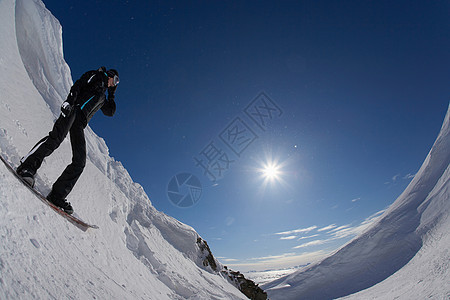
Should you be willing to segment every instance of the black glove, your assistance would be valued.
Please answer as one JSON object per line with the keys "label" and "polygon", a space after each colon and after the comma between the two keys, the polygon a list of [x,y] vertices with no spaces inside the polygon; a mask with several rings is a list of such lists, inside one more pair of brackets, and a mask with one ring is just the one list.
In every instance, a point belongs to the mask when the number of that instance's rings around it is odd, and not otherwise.
{"label": "black glove", "polygon": [[61,112],[64,118],[65,117],[66,117],[70,115],[73,109],[73,106],[68,102],[66,101],[62,103],[61,108]]}
{"label": "black glove", "polygon": [[114,96],[114,94],[117,88],[117,86],[110,86],[112,87],[108,87],[108,95],[110,96]]}
{"label": "black glove", "polygon": [[108,90],[108,94],[107,101],[112,102],[114,101],[115,97],[115,95],[114,94],[117,87],[118,86],[113,86],[115,87],[109,87]]}

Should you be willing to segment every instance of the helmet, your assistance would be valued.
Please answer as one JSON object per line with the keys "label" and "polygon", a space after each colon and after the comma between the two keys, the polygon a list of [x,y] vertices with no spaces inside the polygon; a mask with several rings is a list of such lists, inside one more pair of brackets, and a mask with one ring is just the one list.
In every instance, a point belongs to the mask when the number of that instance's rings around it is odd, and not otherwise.
{"label": "helmet", "polygon": [[115,69],[108,69],[110,70],[106,71],[106,73],[108,76],[109,77],[114,78],[114,76],[119,76],[118,71]]}

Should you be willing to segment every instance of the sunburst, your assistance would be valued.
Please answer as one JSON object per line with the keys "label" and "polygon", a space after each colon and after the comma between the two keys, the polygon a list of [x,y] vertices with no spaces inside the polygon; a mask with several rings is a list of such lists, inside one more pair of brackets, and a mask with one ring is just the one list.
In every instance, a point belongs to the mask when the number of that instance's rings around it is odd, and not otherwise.
{"label": "sunburst", "polygon": [[273,162],[270,162],[265,164],[261,170],[262,175],[266,180],[270,181],[274,181],[279,180],[280,173],[280,166],[277,164]]}
{"label": "sunburst", "polygon": [[260,178],[264,180],[264,186],[265,186],[270,183],[274,183],[279,182],[281,181],[282,173],[282,164],[280,164],[277,160],[273,159],[266,158],[264,161],[260,162],[260,168],[258,168],[258,173],[260,174]]}

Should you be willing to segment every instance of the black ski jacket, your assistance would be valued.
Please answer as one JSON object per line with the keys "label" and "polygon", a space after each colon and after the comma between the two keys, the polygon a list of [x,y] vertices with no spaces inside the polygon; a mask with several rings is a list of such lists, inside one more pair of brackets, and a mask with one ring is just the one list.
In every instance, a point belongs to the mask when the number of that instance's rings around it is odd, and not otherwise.
{"label": "black ski jacket", "polygon": [[[74,105],[76,110],[80,109],[85,119],[85,127],[94,114],[100,109],[107,116],[113,116],[116,110],[116,105],[114,101],[114,93],[117,87],[112,87],[108,88],[108,76],[105,68],[101,68],[98,70],[93,70],[85,73],[74,83],[66,100],[70,105]],[[105,93],[108,89],[108,97],[107,99]]]}

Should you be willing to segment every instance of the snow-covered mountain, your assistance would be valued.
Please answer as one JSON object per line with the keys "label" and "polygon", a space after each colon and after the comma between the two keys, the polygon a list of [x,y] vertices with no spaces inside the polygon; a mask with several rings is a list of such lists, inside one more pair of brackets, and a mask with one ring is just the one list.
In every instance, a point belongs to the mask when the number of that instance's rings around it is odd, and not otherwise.
{"label": "snow-covered mountain", "polygon": [[[96,224],[101,228],[83,233],[41,202],[0,163],[0,299],[99,299],[248,299],[235,287],[246,280],[235,277],[213,257],[207,245],[194,229],[156,210],[141,186],[134,183],[122,164],[110,157],[105,142],[88,127],[85,131],[87,143],[88,161],[84,172],[69,198],[76,210],[87,222]],[[70,74],[70,70],[63,57],[61,25],[40,0],[0,0],[0,152],[8,161],[17,166],[20,158],[42,137],[50,131],[73,82]],[[45,160],[37,176],[37,188],[45,195],[49,192],[51,185],[71,159],[70,143],[66,139],[58,150]]]}
{"label": "snow-covered mountain", "polygon": [[441,130],[433,146],[420,169],[410,184],[394,203],[388,208],[378,221],[371,225],[365,232],[348,243],[330,256],[299,271],[263,285],[271,299],[332,299],[353,294],[347,299],[423,299],[427,298],[442,299],[450,299],[450,193],[449,189],[450,169],[450,107],[449,107]]}

